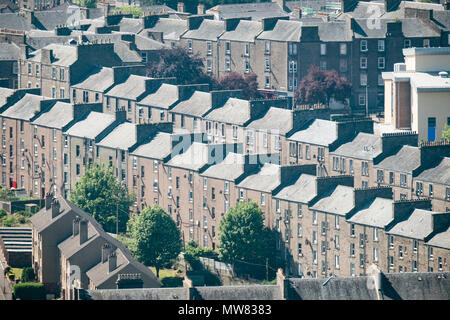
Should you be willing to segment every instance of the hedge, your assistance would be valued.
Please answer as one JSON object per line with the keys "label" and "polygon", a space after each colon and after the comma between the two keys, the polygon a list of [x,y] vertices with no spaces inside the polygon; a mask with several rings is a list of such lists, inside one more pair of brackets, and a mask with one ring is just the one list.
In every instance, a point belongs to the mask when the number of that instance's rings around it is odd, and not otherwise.
{"label": "hedge", "polygon": [[13,292],[14,296],[18,299],[25,300],[46,300],[46,293],[43,283],[38,283],[27,282],[23,283],[20,283],[16,284],[13,288]]}

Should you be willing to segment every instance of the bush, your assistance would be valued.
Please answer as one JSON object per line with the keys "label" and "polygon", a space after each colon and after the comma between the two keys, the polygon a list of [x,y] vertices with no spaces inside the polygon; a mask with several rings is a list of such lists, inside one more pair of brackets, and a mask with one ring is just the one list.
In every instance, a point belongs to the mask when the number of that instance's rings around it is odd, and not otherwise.
{"label": "bush", "polygon": [[11,227],[16,225],[17,223],[16,219],[12,216],[8,216],[8,217],[3,218],[3,226],[6,227]]}
{"label": "bush", "polygon": [[23,269],[21,280],[24,283],[28,282],[32,282],[35,280],[35,276],[34,269],[31,267],[27,267]]}
{"label": "bush", "polygon": [[161,280],[162,286],[163,287],[182,287],[183,285],[183,278],[181,277],[166,277]]}
{"label": "bush", "polygon": [[[30,216],[31,218],[34,214],[34,212],[27,211],[25,210],[20,210],[22,211],[18,211],[14,214],[29,218]],[[39,210],[34,208],[31,210]]]}
{"label": "bush", "polygon": [[202,265],[200,262],[199,257],[209,258],[212,259],[217,260],[218,258],[218,253],[211,249],[198,246],[194,241],[190,241],[186,247],[184,253],[184,257],[185,261],[189,264],[192,270],[200,270],[202,269]]}
{"label": "bush", "polygon": [[44,286],[42,283],[24,282],[26,283],[22,283],[16,284],[13,288],[13,293],[16,298],[23,300],[45,300],[46,298],[46,294]]}
{"label": "bush", "polygon": [[1,219],[7,216],[7,214],[6,210],[2,209],[0,209],[0,219]]}

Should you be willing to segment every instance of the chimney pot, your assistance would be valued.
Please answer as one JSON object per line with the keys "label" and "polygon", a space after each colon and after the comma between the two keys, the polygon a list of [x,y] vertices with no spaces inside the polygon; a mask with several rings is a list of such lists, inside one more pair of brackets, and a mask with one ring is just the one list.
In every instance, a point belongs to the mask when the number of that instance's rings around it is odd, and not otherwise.
{"label": "chimney pot", "polygon": [[79,225],[81,218],[78,216],[76,216],[73,221],[73,237],[74,237],[79,234]]}
{"label": "chimney pot", "polygon": [[104,243],[102,247],[102,263],[106,262],[108,259],[110,252],[110,246],[111,248],[110,244],[106,243]]}
{"label": "chimney pot", "polygon": [[53,199],[53,195],[51,193],[47,193],[45,199],[45,209],[47,210],[51,209]]}

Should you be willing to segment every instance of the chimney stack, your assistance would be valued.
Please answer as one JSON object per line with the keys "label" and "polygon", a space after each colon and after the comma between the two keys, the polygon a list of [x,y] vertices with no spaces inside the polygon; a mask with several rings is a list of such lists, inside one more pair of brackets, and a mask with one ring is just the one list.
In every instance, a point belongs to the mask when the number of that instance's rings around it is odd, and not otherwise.
{"label": "chimney stack", "polygon": [[73,237],[74,237],[79,234],[79,226],[81,219],[79,216],[76,216],[73,221]]}
{"label": "chimney stack", "polygon": [[181,13],[184,13],[185,11],[185,7],[183,2],[178,2],[177,7],[177,11]]}
{"label": "chimney stack", "polygon": [[47,210],[51,209],[51,207],[53,199],[53,195],[51,193],[47,193],[45,199],[45,209]]}
{"label": "chimney stack", "polygon": [[102,263],[106,262],[107,261],[111,250],[110,249],[111,247],[109,243],[104,243],[102,247]]}
{"label": "chimney stack", "polygon": [[116,269],[117,265],[117,257],[116,252],[113,252],[109,254],[109,260],[108,258],[109,265],[108,272],[111,272]]}
{"label": "chimney stack", "polygon": [[197,9],[197,14],[201,15],[205,14],[205,8],[204,4],[198,4]]}
{"label": "chimney stack", "polygon": [[88,221],[84,219],[79,222],[80,244],[81,245],[88,240]]}
{"label": "chimney stack", "polygon": [[297,19],[301,19],[302,17],[302,9],[300,7],[296,7],[294,8],[293,9],[292,14],[293,18]]}
{"label": "chimney stack", "polygon": [[55,200],[54,199],[51,205],[52,215],[52,219],[58,216],[60,212],[60,205],[59,201]]}

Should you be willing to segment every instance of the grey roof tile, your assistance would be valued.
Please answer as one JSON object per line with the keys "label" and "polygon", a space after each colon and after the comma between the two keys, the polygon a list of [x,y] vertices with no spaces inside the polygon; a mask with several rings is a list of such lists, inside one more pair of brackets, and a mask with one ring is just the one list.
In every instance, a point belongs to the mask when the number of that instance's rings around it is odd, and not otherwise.
{"label": "grey roof tile", "polygon": [[364,133],[358,133],[358,135],[351,141],[340,146],[333,152],[330,154],[359,159],[371,160],[377,156],[382,153],[382,141],[381,137],[372,134]]}
{"label": "grey roof tile", "polygon": [[241,20],[238,24],[234,30],[224,32],[220,39],[225,40],[245,42],[254,42],[256,37],[261,33],[262,29],[262,23],[257,21]]}
{"label": "grey roof tile", "polygon": [[219,36],[225,31],[225,23],[222,21],[218,21],[206,19],[200,24],[199,28],[192,30],[188,30],[182,37],[186,39],[195,39],[202,40],[217,41]]}
{"label": "grey roof tile", "polygon": [[153,93],[150,93],[139,101],[139,105],[154,107],[165,109],[169,109],[171,107],[179,100],[179,96],[178,87],[175,85],[164,83]]}
{"label": "grey roof tile", "polygon": [[[46,49],[52,50],[53,54],[53,59],[52,64],[60,66],[64,66],[68,67],[75,63],[78,59],[77,54],[77,48],[74,46],[59,44],[50,44],[44,47]],[[31,53],[31,57],[27,60],[34,62],[41,62],[41,55],[42,49],[40,49]]]}
{"label": "grey roof tile", "polygon": [[433,236],[427,241],[427,245],[429,245],[446,249],[450,249],[450,226],[444,230],[443,231],[438,233]]}
{"label": "grey roof tile", "polygon": [[160,18],[156,24],[151,28],[143,29],[139,34],[147,37],[147,32],[150,31],[163,32],[163,40],[179,40],[181,36],[187,29],[187,21],[185,20],[166,18]]}
{"label": "grey roof tile", "polygon": [[244,174],[244,166],[245,156],[241,154],[233,153],[228,153],[224,160],[220,163],[209,166],[207,170],[206,170],[200,175],[207,177],[230,181],[233,181],[239,177]]}
{"label": "grey roof tile", "polygon": [[238,188],[242,188],[254,190],[271,193],[275,189],[281,184],[281,168],[279,165],[271,164],[264,164],[258,172],[250,175],[245,178],[237,186]]}
{"label": "grey roof tile", "polygon": [[209,120],[242,125],[250,120],[250,101],[236,98],[229,98],[226,102],[222,107],[211,110],[204,118]]}
{"label": "grey roof tile", "polygon": [[0,43],[0,60],[18,60],[20,56],[21,52],[20,48],[15,44],[13,43]]}
{"label": "grey roof tile", "polygon": [[211,93],[199,91],[195,91],[193,95],[189,99],[179,102],[172,110],[173,113],[188,114],[186,115],[201,117],[212,108],[212,102]]}
{"label": "grey roof tile", "polygon": [[172,149],[171,139],[172,135],[170,133],[160,132],[153,137],[149,142],[141,144],[138,148],[131,153],[131,155],[136,156],[146,157],[147,158],[163,160],[171,153]]}
{"label": "grey roof tile", "polygon": [[307,203],[311,200],[316,196],[316,177],[312,175],[305,174],[301,174],[297,180],[291,185],[287,186],[282,189],[276,194],[273,197],[277,199],[301,203]]}
{"label": "grey roof tile", "polygon": [[48,111],[42,114],[32,122],[34,125],[38,125],[45,126],[51,128],[61,129],[68,124],[74,119],[73,114],[73,110],[74,108],[72,104],[59,101]]}
{"label": "grey roof tile", "polygon": [[260,3],[246,3],[230,4],[218,5],[211,8],[206,11],[207,14],[214,14],[218,16],[220,20],[231,18],[235,18],[250,17],[254,20],[260,20],[263,18],[270,17],[287,16],[287,14],[277,3],[273,2],[262,2]]}
{"label": "grey roof tile", "polygon": [[290,140],[307,143],[315,145],[328,146],[334,142],[338,139],[337,132],[337,123],[333,121],[319,119],[315,119],[306,127],[296,132],[287,138]]}
{"label": "grey roof tile", "polygon": [[396,153],[384,159],[373,167],[392,171],[409,173],[420,166],[420,151],[418,147],[409,146],[405,145]]}
{"label": "grey roof tile", "polygon": [[115,117],[114,115],[97,112],[91,112],[85,119],[80,121],[76,123],[68,129],[65,133],[72,136],[81,137],[85,137],[91,139],[95,139],[98,135],[115,121]]}
{"label": "grey roof tile", "polygon": [[139,96],[146,92],[147,88],[146,87],[146,81],[152,78],[147,77],[135,75],[131,74],[127,79],[127,80],[122,83],[116,85],[107,92],[106,96],[116,97],[128,99],[132,100],[136,100]]}
{"label": "grey roof tile", "polygon": [[247,128],[251,129],[273,131],[274,135],[276,130],[280,134],[285,134],[289,132],[292,128],[293,117],[292,110],[273,107],[270,107],[269,109],[262,118],[254,120],[247,125]]}
{"label": "grey roof tile", "polygon": [[419,209],[415,209],[405,220],[398,222],[391,228],[387,232],[388,234],[397,235],[405,237],[423,240],[429,235],[433,232],[433,215],[437,213],[431,211]]}
{"label": "grey roof tile", "polygon": [[341,185],[337,185],[330,193],[325,195],[311,207],[312,210],[316,210],[341,215],[345,215],[353,209],[354,205],[354,188]]}
{"label": "grey roof tile", "polygon": [[382,228],[386,227],[393,219],[393,199],[375,198],[372,202],[362,209],[357,211],[348,221],[359,224]]}
{"label": "grey roof tile", "polygon": [[104,67],[93,67],[89,75],[87,75],[84,79],[77,83],[71,86],[74,88],[94,91],[99,92],[104,92],[114,84],[114,73],[112,68]]}
{"label": "grey roof tile", "polygon": [[432,168],[425,170],[419,174],[415,179],[418,180],[446,185],[450,185],[450,157],[445,157],[440,161],[438,165]]}
{"label": "grey roof tile", "polygon": [[97,143],[97,146],[101,146],[106,147],[117,149],[126,150],[131,147],[137,142],[136,133],[136,124],[130,123],[122,123],[113,130],[105,137],[101,141]]}
{"label": "grey roof tile", "polygon": [[49,99],[42,96],[29,94],[27,93],[24,97],[4,111],[2,114],[2,116],[16,119],[29,120],[38,112],[40,111],[40,102],[43,100],[47,100]]}
{"label": "grey roof tile", "polygon": [[283,41],[300,41],[301,33],[301,28],[303,24],[302,22],[285,20],[278,20],[274,28],[271,30],[264,31],[259,34],[257,38],[262,40]]}

